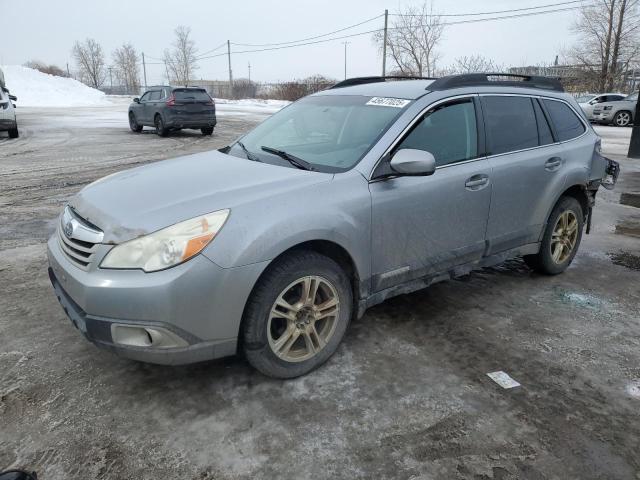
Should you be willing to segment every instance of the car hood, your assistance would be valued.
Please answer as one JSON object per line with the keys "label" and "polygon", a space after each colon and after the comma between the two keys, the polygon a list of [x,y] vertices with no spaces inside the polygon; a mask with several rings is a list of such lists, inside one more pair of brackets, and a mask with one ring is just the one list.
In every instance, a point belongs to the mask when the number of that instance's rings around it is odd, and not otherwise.
{"label": "car hood", "polygon": [[307,171],[251,161],[214,151],[159,162],[128,170],[105,177],[89,185],[79,192],[69,203],[78,215],[104,231],[104,243],[120,243],[158,230],[184,220],[225,208],[231,208],[269,198],[278,194],[288,194],[331,179],[333,174]]}

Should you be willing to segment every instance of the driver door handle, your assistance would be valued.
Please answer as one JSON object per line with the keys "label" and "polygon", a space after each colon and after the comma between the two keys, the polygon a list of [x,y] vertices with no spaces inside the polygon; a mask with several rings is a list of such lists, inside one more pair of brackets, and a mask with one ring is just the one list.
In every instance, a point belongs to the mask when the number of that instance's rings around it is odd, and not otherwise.
{"label": "driver door handle", "polygon": [[482,174],[473,175],[473,176],[466,180],[465,185],[465,189],[474,191],[479,190],[487,186],[489,182],[489,178],[488,175]]}

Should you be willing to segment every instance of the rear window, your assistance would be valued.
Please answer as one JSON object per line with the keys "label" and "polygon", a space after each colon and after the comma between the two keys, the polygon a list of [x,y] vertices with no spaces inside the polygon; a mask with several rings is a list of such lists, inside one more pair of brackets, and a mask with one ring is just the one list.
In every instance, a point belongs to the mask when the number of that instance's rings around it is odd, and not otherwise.
{"label": "rear window", "polygon": [[182,89],[180,90],[174,90],[174,94],[176,101],[186,101],[207,102],[211,101],[211,98],[205,90]]}
{"label": "rear window", "polygon": [[535,147],[539,145],[538,134],[538,128],[533,106],[531,99],[527,97],[507,96],[487,96],[482,98],[490,154],[498,154]]}
{"label": "rear window", "polygon": [[551,122],[553,123],[559,141],[564,141],[572,139],[582,135],[585,131],[585,126],[570,107],[563,102],[546,99],[543,102],[551,118]]}

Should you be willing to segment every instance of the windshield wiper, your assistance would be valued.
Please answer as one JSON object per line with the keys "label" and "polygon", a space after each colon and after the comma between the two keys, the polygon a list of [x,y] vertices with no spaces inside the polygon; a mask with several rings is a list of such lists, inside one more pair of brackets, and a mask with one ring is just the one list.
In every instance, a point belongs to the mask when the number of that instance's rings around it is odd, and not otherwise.
{"label": "windshield wiper", "polygon": [[311,164],[305,160],[281,150],[266,146],[262,146],[261,150],[278,156],[286,160],[297,168],[305,170],[313,171],[315,170]]}
{"label": "windshield wiper", "polygon": [[249,160],[254,161],[261,162],[261,160],[251,153],[241,141],[239,141],[235,142],[239,145]]}

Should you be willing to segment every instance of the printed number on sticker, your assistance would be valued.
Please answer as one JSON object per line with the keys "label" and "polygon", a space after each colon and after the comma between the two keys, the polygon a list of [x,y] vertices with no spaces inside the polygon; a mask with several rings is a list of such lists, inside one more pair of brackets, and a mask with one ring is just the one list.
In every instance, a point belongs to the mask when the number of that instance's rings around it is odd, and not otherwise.
{"label": "printed number on sticker", "polygon": [[396,98],[382,97],[372,97],[365,105],[384,106],[389,107],[402,108],[408,104],[410,100]]}

